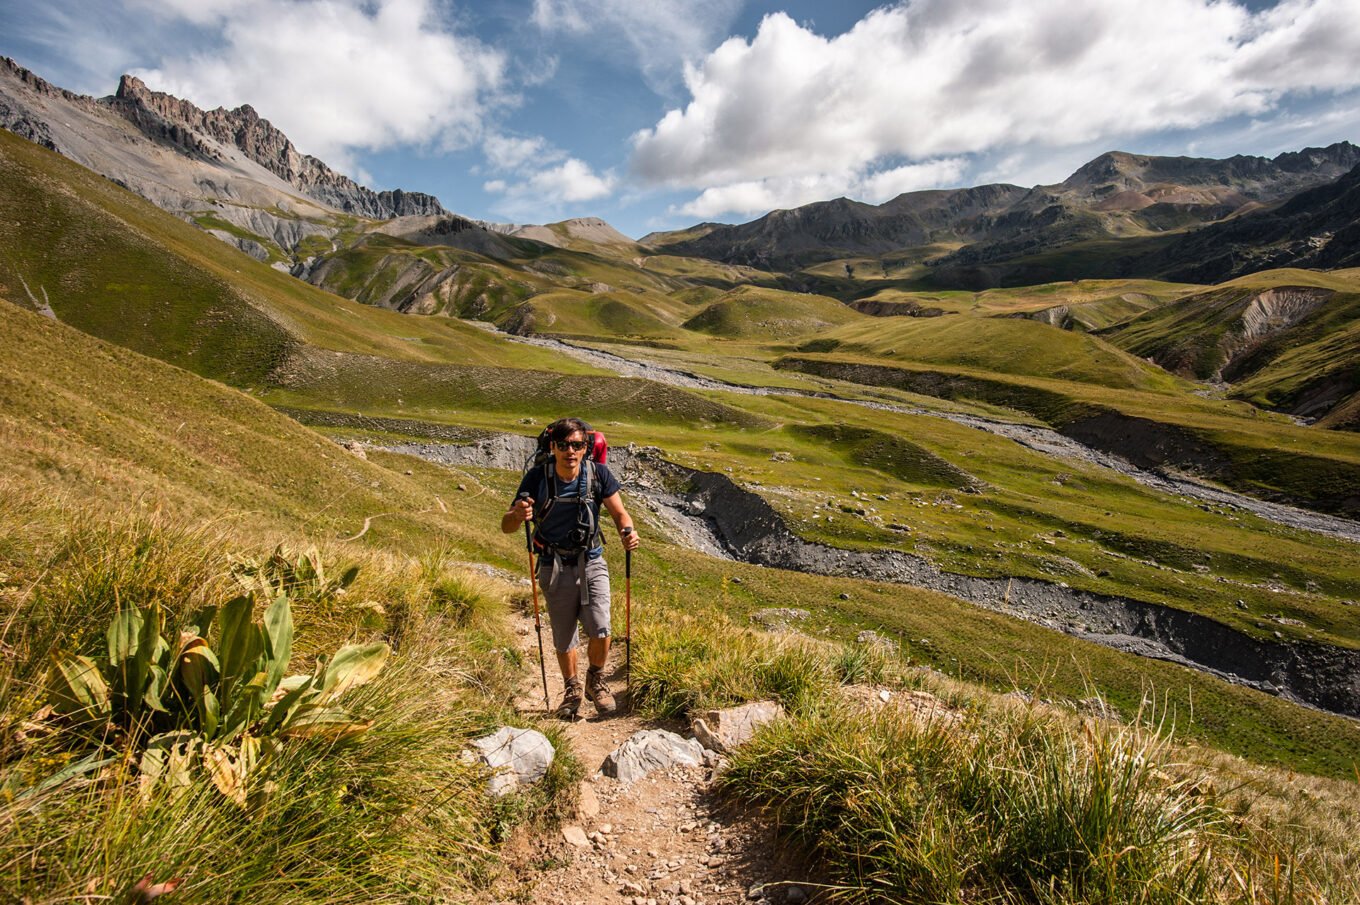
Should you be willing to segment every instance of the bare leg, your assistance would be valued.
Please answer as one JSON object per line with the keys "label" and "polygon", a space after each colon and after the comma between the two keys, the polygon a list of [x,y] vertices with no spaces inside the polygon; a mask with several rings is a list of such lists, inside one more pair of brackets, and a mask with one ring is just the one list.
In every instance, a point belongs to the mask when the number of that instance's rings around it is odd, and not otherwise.
{"label": "bare leg", "polygon": [[592,638],[588,641],[587,653],[590,666],[598,669],[606,666],[610,645],[610,637]]}
{"label": "bare leg", "polygon": [[556,652],[557,660],[564,680],[574,678],[577,674],[577,649],[573,648],[566,652]]}

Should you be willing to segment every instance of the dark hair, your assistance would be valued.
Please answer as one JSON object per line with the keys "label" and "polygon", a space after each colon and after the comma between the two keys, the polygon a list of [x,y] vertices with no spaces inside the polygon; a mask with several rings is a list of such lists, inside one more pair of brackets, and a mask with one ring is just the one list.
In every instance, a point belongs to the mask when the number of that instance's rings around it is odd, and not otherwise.
{"label": "dark hair", "polygon": [[579,431],[584,435],[589,433],[587,426],[579,418],[562,418],[550,425],[548,429],[550,441],[564,441],[572,434]]}

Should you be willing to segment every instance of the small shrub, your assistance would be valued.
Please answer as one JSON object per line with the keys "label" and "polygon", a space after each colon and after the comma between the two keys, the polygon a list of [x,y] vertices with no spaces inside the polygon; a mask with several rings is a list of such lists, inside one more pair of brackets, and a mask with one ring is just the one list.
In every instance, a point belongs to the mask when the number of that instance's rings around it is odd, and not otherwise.
{"label": "small shrub", "polygon": [[315,603],[324,603],[332,601],[352,585],[359,573],[359,566],[351,565],[334,578],[327,578],[319,552],[315,547],[296,554],[280,543],[269,557],[262,560],[250,558],[236,558],[231,565],[231,574],[246,593],[258,594],[266,599],[287,595],[295,600],[304,600]]}

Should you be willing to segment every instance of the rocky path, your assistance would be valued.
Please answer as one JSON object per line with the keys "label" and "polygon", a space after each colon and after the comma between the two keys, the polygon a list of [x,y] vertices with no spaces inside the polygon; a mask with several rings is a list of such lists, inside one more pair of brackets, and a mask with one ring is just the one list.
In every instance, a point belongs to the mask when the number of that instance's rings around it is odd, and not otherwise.
{"label": "rocky path", "polygon": [[[1044,455],[1090,464],[1109,469],[1157,490],[1210,505],[1248,512],[1275,523],[1360,543],[1360,522],[1261,500],[1181,476],[1148,471],[1114,455],[1094,449],[1050,429],[968,415],[865,400],[848,399],[831,394],[728,383],[671,368],[654,361],[638,360],[545,337],[501,334],[514,341],[549,348],[598,366],[608,367],[622,376],[647,379],[686,389],[715,390],[751,395],[805,396],[835,399],[843,403],[902,414],[940,418],[1005,437]],[[496,327],[483,322],[467,321],[494,332]]]}
{"label": "rocky path", "polygon": [[[620,713],[601,719],[587,700],[580,717],[566,726],[566,737],[586,770],[576,814],[551,836],[516,840],[504,854],[510,870],[492,892],[497,903],[533,902],[560,905],[727,905],[731,904],[798,905],[811,899],[818,885],[786,845],[778,843],[769,824],[757,815],[740,812],[717,799],[711,791],[712,768],[706,766],[682,767],[653,772],[627,785],[599,771],[605,757],[640,729],[664,728],[683,733],[683,726],[650,722],[628,712],[621,644],[611,655],[610,685],[619,697]],[[516,705],[523,713],[543,714],[544,703],[532,617],[519,617],[515,628],[529,669]],[[548,683],[553,706],[560,700],[562,685],[549,650]]]}

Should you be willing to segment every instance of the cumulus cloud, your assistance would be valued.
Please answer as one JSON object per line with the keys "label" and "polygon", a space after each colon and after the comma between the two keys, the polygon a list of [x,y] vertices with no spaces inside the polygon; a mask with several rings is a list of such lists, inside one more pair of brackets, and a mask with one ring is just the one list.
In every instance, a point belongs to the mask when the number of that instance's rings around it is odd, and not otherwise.
{"label": "cumulus cloud", "polygon": [[482,148],[490,166],[499,170],[516,170],[532,164],[550,162],[560,159],[566,155],[558,149],[553,147],[541,136],[510,136],[492,132],[483,139]]}
{"label": "cumulus cloud", "polygon": [[569,158],[558,166],[538,171],[529,178],[526,184],[528,189],[537,196],[556,202],[577,202],[593,200],[607,196],[613,191],[614,179],[611,174],[597,175],[588,164],[576,158]]}
{"label": "cumulus cloud", "polygon": [[569,155],[540,136],[515,136],[492,133],[483,138],[482,148],[489,167],[498,173],[497,177],[484,182],[482,187],[487,193],[500,196],[496,208],[502,214],[518,220],[543,218],[544,214],[559,212],[567,205],[600,199],[611,195],[619,181],[613,172],[597,173],[588,163]]}
{"label": "cumulus cloud", "polygon": [[725,196],[742,211],[759,196],[786,205],[802,196],[805,184],[839,183],[868,192],[876,186],[868,174],[892,158],[918,164],[1018,147],[1064,148],[1175,129],[1192,129],[1238,116],[1268,114],[1290,95],[1346,90],[1360,84],[1360,5],[1353,0],[1286,0],[1260,13],[1222,0],[1101,0],[1075,5],[1063,0],[918,0],[875,10],[844,34],[826,39],[781,13],[766,16],[753,39],[730,38],[684,74],[691,100],[633,136],[633,172],[647,184],[705,190],[685,210],[714,212]]}
{"label": "cumulus cloud", "polygon": [[541,31],[551,35],[567,35],[588,38],[593,55],[608,55],[629,66],[636,66],[650,86],[663,92],[677,78],[686,62],[702,58],[724,38],[742,6],[742,0],[690,0],[681,4],[670,0],[535,0],[531,20]]}
{"label": "cumulus cloud", "polygon": [[467,146],[482,137],[483,121],[504,83],[505,59],[501,53],[446,27],[433,0],[158,0],[132,0],[155,8],[161,16],[183,18],[221,35],[210,50],[164,58],[158,67],[137,72],[151,87],[185,97],[202,106],[234,106],[247,102],[285,132],[302,151],[343,166],[355,149],[378,150],[403,145],[424,145],[446,150]]}
{"label": "cumulus cloud", "polygon": [[589,164],[575,157],[568,157],[555,166],[519,167],[513,179],[497,178],[483,183],[483,190],[504,196],[507,202],[501,205],[502,210],[521,209],[523,201],[551,209],[560,208],[563,204],[596,200],[610,195],[617,184],[617,177],[612,172],[596,173]]}

